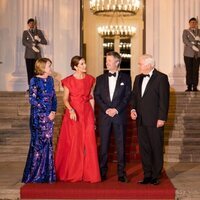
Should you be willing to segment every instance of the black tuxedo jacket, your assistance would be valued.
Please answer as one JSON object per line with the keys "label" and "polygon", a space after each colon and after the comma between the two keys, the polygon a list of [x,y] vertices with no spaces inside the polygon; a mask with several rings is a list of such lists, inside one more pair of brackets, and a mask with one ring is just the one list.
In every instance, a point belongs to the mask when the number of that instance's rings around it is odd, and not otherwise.
{"label": "black tuxedo jacket", "polygon": [[164,74],[154,69],[153,73],[148,83],[144,92],[143,96],[141,98],[141,87],[143,78],[141,74],[136,76],[133,87],[131,101],[132,109],[135,109],[137,113],[137,121],[138,125],[151,126],[156,126],[157,122],[158,119],[166,121],[167,119],[169,104],[169,84],[167,75]]}
{"label": "black tuxedo jacket", "polygon": [[[126,74],[119,71],[119,72],[114,93],[112,101],[111,101],[109,92],[109,88],[108,73],[103,74],[97,77],[96,81],[96,85],[94,91],[95,102],[96,102],[99,108],[99,121],[103,123],[108,120],[109,121],[111,121],[115,123],[124,123],[126,120],[127,106],[129,102],[131,93],[131,81],[130,76]],[[110,117],[105,113],[108,108],[113,108],[117,109],[118,113],[118,114],[113,117],[114,118]]]}

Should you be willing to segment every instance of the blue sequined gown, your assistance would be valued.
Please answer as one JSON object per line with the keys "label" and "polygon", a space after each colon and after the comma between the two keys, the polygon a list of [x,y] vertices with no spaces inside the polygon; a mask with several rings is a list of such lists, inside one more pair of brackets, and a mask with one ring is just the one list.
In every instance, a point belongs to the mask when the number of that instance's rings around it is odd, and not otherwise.
{"label": "blue sequined gown", "polygon": [[56,181],[55,168],[54,166],[52,141],[53,137],[53,122],[48,117],[51,111],[56,111],[57,105],[57,101],[54,86],[53,78],[49,76],[49,77],[45,78],[33,77],[30,82],[29,95],[30,95],[29,100],[31,105],[30,120],[30,126],[31,138],[29,150],[27,159],[22,180],[22,182],[27,183],[47,183]]}

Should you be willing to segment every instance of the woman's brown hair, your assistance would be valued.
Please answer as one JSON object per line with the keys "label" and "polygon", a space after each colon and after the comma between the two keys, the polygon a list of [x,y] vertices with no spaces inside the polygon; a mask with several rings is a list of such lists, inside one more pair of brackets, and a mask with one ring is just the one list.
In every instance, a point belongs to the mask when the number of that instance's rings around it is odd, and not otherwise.
{"label": "woman's brown hair", "polygon": [[72,56],[71,62],[71,66],[72,70],[76,70],[75,69],[74,67],[78,65],[80,60],[85,58],[81,57],[82,56],[74,56],[73,58]]}

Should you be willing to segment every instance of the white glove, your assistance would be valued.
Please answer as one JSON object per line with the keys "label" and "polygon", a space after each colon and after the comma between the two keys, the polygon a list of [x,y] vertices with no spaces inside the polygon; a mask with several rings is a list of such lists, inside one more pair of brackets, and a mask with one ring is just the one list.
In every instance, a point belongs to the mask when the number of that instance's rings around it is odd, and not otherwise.
{"label": "white glove", "polygon": [[192,48],[194,51],[199,52],[199,49],[194,45],[193,44]]}
{"label": "white glove", "polygon": [[200,37],[198,36],[196,36],[195,39],[196,41],[200,41]]}
{"label": "white glove", "polygon": [[38,35],[35,35],[34,37],[35,41],[36,39],[39,43],[41,40]]}
{"label": "white glove", "polygon": [[37,53],[41,52],[39,50],[39,49],[34,46],[31,48]]}

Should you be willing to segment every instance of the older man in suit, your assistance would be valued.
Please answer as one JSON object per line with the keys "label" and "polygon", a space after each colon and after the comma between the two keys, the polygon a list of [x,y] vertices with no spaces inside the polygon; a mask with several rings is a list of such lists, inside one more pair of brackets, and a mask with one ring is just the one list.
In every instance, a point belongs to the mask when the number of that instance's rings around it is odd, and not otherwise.
{"label": "older man in suit", "polygon": [[102,181],[106,180],[108,167],[107,165],[108,159],[108,151],[110,135],[113,129],[114,133],[117,150],[118,168],[118,181],[123,182],[128,182],[125,169],[125,131],[127,108],[129,102],[131,91],[131,81],[130,76],[118,70],[121,62],[121,56],[116,52],[108,52],[106,56],[106,65],[109,72],[99,76],[96,80],[96,84],[94,92],[95,100],[99,107],[99,122],[100,144],[100,169]]}
{"label": "older man in suit", "polygon": [[23,33],[22,39],[22,43],[25,47],[25,56],[26,66],[28,78],[28,86],[30,82],[30,80],[34,75],[35,63],[38,58],[41,58],[41,50],[39,46],[39,44],[47,45],[47,41],[44,36],[41,30],[37,29],[37,25],[35,20],[32,18],[31,18],[27,21],[28,29],[29,30],[24,30]]}
{"label": "older man in suit", "polygon": [[131,106],[132,104],[131,117],[133,120],[137,120],[138,133],[138,137],[143,169],[144,175],[144,179],[138,182],[141,184],[152,184],[156,185],[159,184],[159,179],[163,166],[163,147],[164,129],[164,125],[167,119],[169,103],[169,84],[167,75],[160,72],[154,68],[154,60],[151,55],[145,54],[140,57],[139,61],[139,65],[141,74],[137,75],[134,82],[132,93]]}
{"label": "older man in suit", "polygon": [[197,87],[198,85],[199,75],[200,55],[200,29],[198,29],[197,24],[198,26],[198,22],[196,18],[191,18],[189,21],[189,29],[185,29],[183,32],[182,37],[184,45],[184,60],[186,67],[186,76],[187,92],[190,91],[198,91]]}

